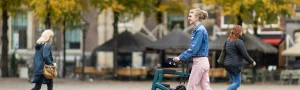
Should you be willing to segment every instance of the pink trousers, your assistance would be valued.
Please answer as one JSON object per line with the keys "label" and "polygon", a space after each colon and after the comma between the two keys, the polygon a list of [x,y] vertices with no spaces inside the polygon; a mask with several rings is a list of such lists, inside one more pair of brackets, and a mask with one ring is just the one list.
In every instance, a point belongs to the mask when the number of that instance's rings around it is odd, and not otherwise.
{"label": "pink trousers", "polygon": [[210,87],[210,82],[208,72],[209,74],[209,69],[210,67],[209,62],[207,57],[196,57],[194,58],[193,59],[193,63],[192,70],[190,74],[189,80],[187,86],[187,90],[194,90],[196,89],[196,85],[199,84],[200,84],[201,90],[213,90]]}

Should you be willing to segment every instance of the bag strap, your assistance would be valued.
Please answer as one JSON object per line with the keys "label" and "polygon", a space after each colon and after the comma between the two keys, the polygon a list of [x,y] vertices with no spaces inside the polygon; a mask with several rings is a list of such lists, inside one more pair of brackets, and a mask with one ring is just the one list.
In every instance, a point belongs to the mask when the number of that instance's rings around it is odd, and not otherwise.
{"label": "bag strap", "polygon": [[224,48],[225,50],[226,46],[226,42],[228,41],[225,41],[223,49]]}
{"label": "bag strap", "polygon": [[224,51],[226,47],[226,42],[228,41],[225,41],[224,44],[222,51]]}
{"label": "bag strap", "polygon": [[44,56],[44,50],[47,44],[48,43],[45,43],[43,48],[42,51],[42,55],[44,63],[45,65]]}

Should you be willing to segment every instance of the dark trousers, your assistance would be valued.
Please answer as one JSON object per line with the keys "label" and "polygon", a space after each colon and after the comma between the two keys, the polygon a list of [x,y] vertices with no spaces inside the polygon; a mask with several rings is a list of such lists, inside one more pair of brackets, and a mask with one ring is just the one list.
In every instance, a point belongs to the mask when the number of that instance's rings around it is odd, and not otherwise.
{"label": "dark trousers", "polygon": [[40,90],[42,85],[43,84],[47,84],[47,88],[49,88],[46,90],[53,90],[53,79],[47,79],[43,76],[45,75],[35,75],[32,80],[31,83],[35,83],[35,87],[30,90]]}
{"label": "dark trousers", "polygon": [[[34,88],[30,90],[40,90],[42,85],[41,83],[36,83]],[[53,90],[53,83],[48,83],[47,86],[47,90]]]}

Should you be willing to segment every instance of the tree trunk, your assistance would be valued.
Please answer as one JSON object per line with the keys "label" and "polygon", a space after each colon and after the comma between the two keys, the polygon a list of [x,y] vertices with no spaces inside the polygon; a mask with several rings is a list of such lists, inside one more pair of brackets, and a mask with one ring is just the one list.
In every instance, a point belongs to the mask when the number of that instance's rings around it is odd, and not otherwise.
{"label": "tree trunk", "polygon": [[113,41],[114,39],[113,44],[113,57],[114,55],[113,62],[114,67],[113,65],[114,68],[113,69],[114,74],[116,74],[116,71],[118,67],[117,64],[118,66],[118,57],[117,59],[118,55],[118,45],[117,41],[118,33],[118,24],[119,16],[119,12],[114,12],[116,11],[113,12],[114,18],[113,26],[114,30],[113,35]]}
{"label": "tree trunk", "polygon": [[[161,26],[159,25],[162,24],[163,22],[163,12],[159,11],[157,12],[156,13],[156,17],[157,25]],[[157,32],[157,37],[160,38],[163,36],[163,31],[161,31],[160,27]],[[162,0],[158,0],[155,6],[158,7],[161,5]]]}
{"label": "tree trunk", "polygon": [[85,45],[86,33],[86,29],[85,27],[82,31],[83,35],[83,44],[82,48],[83,46],[82,55],[82,80],[85,80],[85,74],[84,71],[85,73],[84,67],[85,69],[85,59],[86,61],[85,56]]}
{"label": "tree trunk", "polygon": [[[163,13],[161,12],[156,12],[156,15],[157,23],[160,24],[162,23],[162,17]],[[158,0],[156,4],[156,7],[159,7],[161,3],[162,0]]]}
{"label": "tree trunk", "polygon": [[63,24],[63,78],[65,78],[66,74],[66,22],[64,19]]}
{"label": "tree trunk", "polygon": [[166,67],[172,66],[168,64],[165,59],[166,59],[165,50],[160,50],[160,55],[161,59],[160,57],[161,61],[160,64],[161,62],[161,68]]}
{"label": "tree trunk", "polygon": [[2,47],[1,62],[2,60],[1,65],[2,77],[7,77],[9,76],[8,71],[8,38],[7,34],[8,30],[8,17],[9,19],[8,13],[5,7],[4,9],[2,6],[2,21],[3,19],[2,24],[2,38],[1,36],[2,42]]}
{"label": "tree trunk", "polygon": [[257,31],[258,29],[258,20],[256,18],[253,23],[254,25],[253,30],[254,28],[254,35],[256,35],[257,37],[258,33]]}
{"label": "tree trunk", "polygon": [[156,14],[157,24],[161,24],[162,23],[162,19],[163,13],[161,12],[157,12]]}
{"label": "tree trunk", "polygon": [[241,16],[239,14],[237,17],[238,22],[236,23],[241,26],[242,26],[243,21],[242,20]]}
{"label": "tree trunk", "polygon": [[49,5],[49,0],[47,0],[46,5],[47,14],[44,24],[45,22],[45,29],[50,29],[51,27],[50,15],[50,11],[48,7]]}
{"label": "tree trunk", "polygon": [[[241,26],[242,26],[243,20],[240,14],[239,16],[238,14],[237,18],[238,22],[236,23]],[[243,5],[241,5],[240,9],[239,7],[239,12],[241,12],[242,14],[243,10]]]}
{"label": "tree trunk", "polygon": [[46,17],[45,24],[45,29],[51,29],[51,24],[50,17],[50,13],[49,11]]}

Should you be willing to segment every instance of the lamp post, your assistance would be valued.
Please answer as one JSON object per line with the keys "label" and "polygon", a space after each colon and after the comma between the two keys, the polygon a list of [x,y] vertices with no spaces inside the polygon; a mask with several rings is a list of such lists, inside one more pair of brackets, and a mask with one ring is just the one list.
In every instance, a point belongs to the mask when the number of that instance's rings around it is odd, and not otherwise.
{"label": "lamp post", "polygon": [[88,30],[89,24],[89,23],[84,20],[80,23],[81,25],[82,32],[83,38],[83,42],[82,46],[83,44],[82,49],[83,47],[82,52],[82,80],[85,80],[85,75],[84,71],[85,63],[85,46],[86,32],[87,28]]}

